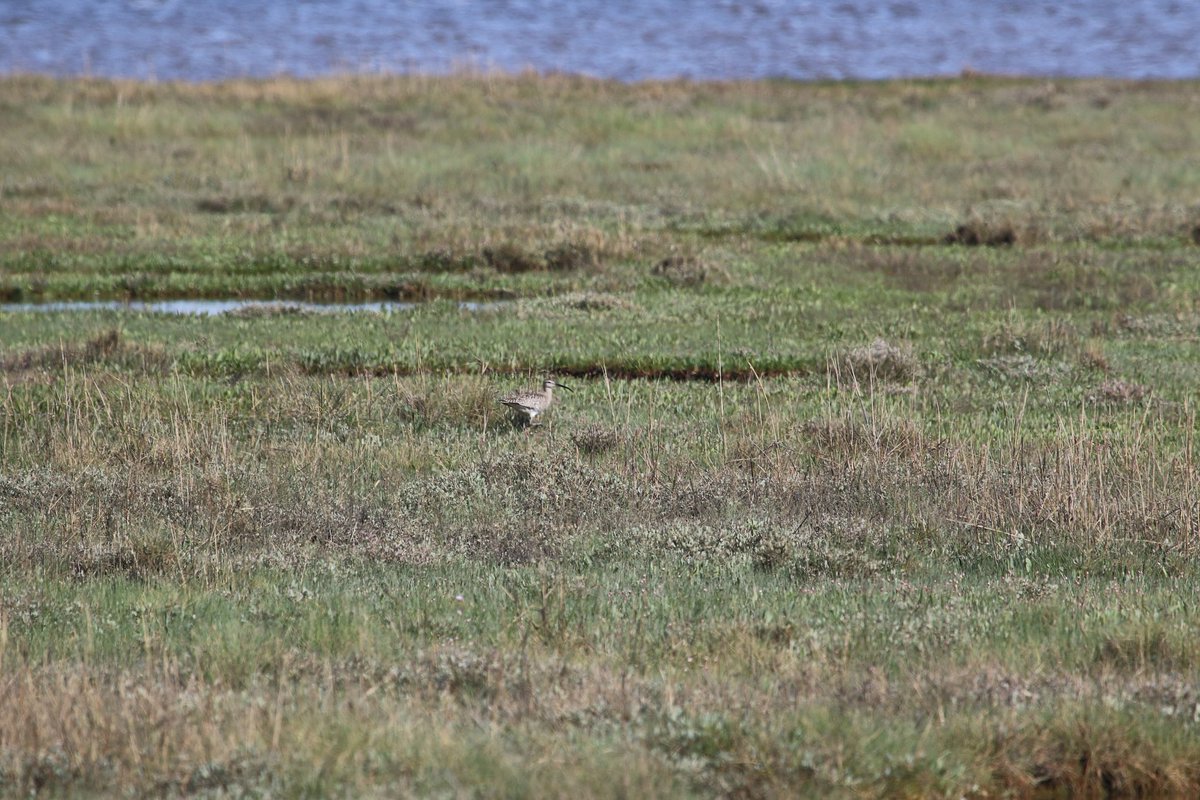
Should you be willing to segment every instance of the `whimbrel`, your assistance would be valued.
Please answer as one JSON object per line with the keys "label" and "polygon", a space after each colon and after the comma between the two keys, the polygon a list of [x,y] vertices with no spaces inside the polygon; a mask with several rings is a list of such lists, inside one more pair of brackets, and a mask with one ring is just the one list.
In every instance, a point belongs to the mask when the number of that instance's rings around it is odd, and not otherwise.
{"label": "whimbrel", "polygon": [[518,413],[518,420],[522,419],[519,415],[525,415],[522,424],[529,425],[533,423],[535,418],[549,408],[553,399],[553,388],[560,387],[569,390],[571,387],[547,378],[543,383],[542,391],[530,390],[517,390],[503,396],[498,401]]}

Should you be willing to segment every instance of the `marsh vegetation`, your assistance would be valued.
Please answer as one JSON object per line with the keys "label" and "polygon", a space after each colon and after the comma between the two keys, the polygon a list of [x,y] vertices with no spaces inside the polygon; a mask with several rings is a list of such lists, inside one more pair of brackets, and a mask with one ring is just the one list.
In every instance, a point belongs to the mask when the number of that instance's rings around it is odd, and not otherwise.
{"label": "marsh vegetation", "polygon": [[[619,84],[567,78],[466,76],[173,85],[10,77],[0,81],[0,294],[9,301],[234,297],[274,300],[421,300],[416,309],[388,315],[268,310],[203,318],[144,313],[0,314],[0,791],[6,794],[648,796],[1024,796],[1193,794],[1200,790],[1200,490],[1195,459],[1200,217],[1200,92],[1194,84],[1051,83],[987,79],[869,84]],[[516,431],[495,397],[551,373],[573,385],[536,431]],[[465,310],[459,300],[506,301]]]}

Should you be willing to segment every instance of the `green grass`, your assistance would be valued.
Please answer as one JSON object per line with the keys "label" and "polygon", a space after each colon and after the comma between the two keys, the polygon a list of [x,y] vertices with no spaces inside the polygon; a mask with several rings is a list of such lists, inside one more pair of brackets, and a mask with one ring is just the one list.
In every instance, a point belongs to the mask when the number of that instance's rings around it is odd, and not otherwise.
{"label": "green grass", "polygon": [[[1200,790],[1199,482],[1196,475],[1197,197],[1200,93],[1194,83],[1036,82],[990,78],[861,84],[620,84],[569,78],[464,76],[178,85],[10,77],[0,81],[0,295],[9,300],[222,297],[419,301],[394,315],[264,311],[200,318],[138,313],[0,314],[0,793],[341,796],[1189,796]],[[542,428],[517,430],[494,397],[549,371],[570,383]]]}

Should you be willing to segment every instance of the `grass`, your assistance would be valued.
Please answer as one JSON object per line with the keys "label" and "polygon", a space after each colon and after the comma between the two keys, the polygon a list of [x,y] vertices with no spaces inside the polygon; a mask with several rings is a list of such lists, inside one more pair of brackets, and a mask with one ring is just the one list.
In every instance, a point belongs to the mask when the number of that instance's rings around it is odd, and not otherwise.
{"label": "grass", "polygon": [[[415,310],[387,315],[264,312],[206,318],[109,312],[0,315],[0,794],[648,796],[1189,796],[1200,790],[1199,486],[1194,455],[1197,315],[1197,86],[1191,83],[1041,82],[987,78],[868,84],[619,84],[564,77],[353,78],[184,85],[16,77],[0,80],[0,294],[12,300],[191,297],[421,300]],[[545,426],[518,431],[493,398],[546,372],[573,378]]]}

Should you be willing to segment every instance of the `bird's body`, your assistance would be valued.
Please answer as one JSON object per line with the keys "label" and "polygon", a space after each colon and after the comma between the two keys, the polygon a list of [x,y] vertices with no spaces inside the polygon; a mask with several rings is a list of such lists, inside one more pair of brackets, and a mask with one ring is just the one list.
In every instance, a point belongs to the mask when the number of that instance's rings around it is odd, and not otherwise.
{"label": "bird's body", "polygon": [[499,402],[505,405],[518,414],[517,419],[526,425],[532,424],[537,416],[545,412],[551,405],[553,401],[553,390],[557,387],[569,389],[566,385],[558,383],[552,379],[548,379],[543,382],[543,390],[519,390],[511,392],[499,398]]}

